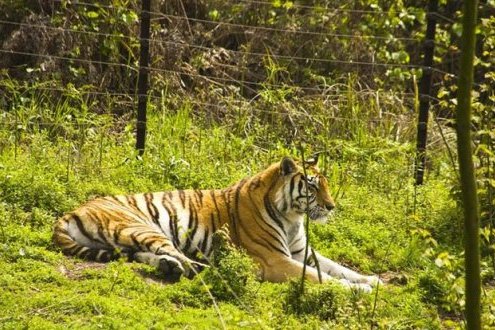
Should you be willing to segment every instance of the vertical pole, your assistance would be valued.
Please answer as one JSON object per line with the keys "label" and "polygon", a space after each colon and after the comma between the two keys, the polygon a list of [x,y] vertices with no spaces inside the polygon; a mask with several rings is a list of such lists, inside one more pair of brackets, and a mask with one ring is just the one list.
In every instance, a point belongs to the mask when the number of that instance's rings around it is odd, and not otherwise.
{"label": "vertical pole", "polygon": [[456,122],[458,155],[464,213],[465,270],[466,274],[465,287],[466,296],[465,313],[468,330],[481,329],[480,310],[480,296],[481,292],[480,269],[479,230],[479,206],[472,154],[471,121],[471,91],[473,80],[473,63],[476,37],[475,33],[477,12],[477,0],[463,2],[463,27],[461,41],[461,52],[457,97],[457,113]]}
{"label": "vertical pole", "polygon": [[419,114],[417,132],[417,151],[415,171],[416,185],[420,185],[423,184],[426,156],[427,130],[429,113],[431,90],[431,86],[432,70],[435,40],[436,20],[436,16],[435,16],[438,6],[438,0],[429,0],[428,8],[427,25],[424,46],[424,62],[423,73],[421,78],[419,91],[420,95]]}
{"label": "vertical pole", "polygon": [[149,62],[149,50],[150,28],[150,20],[151,0],[142,0],[140,36],[140,55],[139,64],[138,87],[137,125],[136,148],[138,151],[140,156],[144,153],[146,132],[146,123],[147,101]]}

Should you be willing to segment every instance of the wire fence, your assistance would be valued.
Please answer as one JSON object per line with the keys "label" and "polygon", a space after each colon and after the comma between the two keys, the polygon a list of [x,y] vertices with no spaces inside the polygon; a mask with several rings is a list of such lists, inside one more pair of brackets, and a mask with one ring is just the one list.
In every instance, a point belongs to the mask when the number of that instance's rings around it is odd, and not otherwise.
{"label": "wire fence", "polygon": [[[223,48],[224,51],[237,55],[246,55],[263,58],[268,56],[275,59],[292,60],[338,64],[345,64],[353,66],[373,66],[393,68],[395,67],[409,69],[426,69],[453,77],[457,77],[454,74],[434,67],[426,67],[420,64],[409,64],[389,62],[353,61],[353,60],[321,58],[317,57],[292,56],[288,55],[232,50]],[[413,41],[419,45],[425,41],[417,38],[407,38],[391,36],[360,35],[358,34],[350,35],[319,32],[301,31],[286,29],[279,29],[264,27],[221,22],[218,21],[189,18],[184,16],[170,15],[152,12],[152,14],[179,19],[211,24],[216,26],[223,25],[227,25],[244,28],[252,28],[256,30],[264,30],[270,32],[279,32],[285,34],[305,34],[316,35],[324,37],[340,37],[358,40],[363,39],[373,39],[403,41]],[[7,25],[11,25],[29,28],[44,29],[67,33],[78,34],[86,34],[92,36],[98,36],[136,41],[140,39],[136,36],[129,36],[121,34],[113,34],[94,31],[90,31],[67,28],[56,27],[44,24],[35,24],[4,20],[0,20],[0,24]],[[166,40],[161,40],[154,38],[144,39],[153,43],[178,46],[182,46],[190,48],[196,48],[202,50],[217,50],[218,47]],[[2,49],[2,53],[8,53],[32,56],[47,57],[58,59],[88,62],[87,60],[83,59],[63,57],[46,54],[33,53],[15,51],[15,50]],[[137,70],[134,66],[120,63],[100,61],[89,61],[98,64],[125,66],[131,69]],[[246,67],[236,67],[242,69]],[[149,68],[153,70],[157,68]]]}
{"label": "wire fence", "polygon": [[[312,112],[298,107],[296,99],[319,102],[325,106],[330,107],[355,102],[357,96],[350,96],[345,85],[329,84],[323,81],[304,85],[290,78],[273,81],[267,79],[266,74],[258,75],[251,71],[251,67],[241,61],[217,61],[211,66],[222,69],[213,75],[207,64],[204,70],[187,66],[175,67],[157,66],[153,63],[141,69],[156,75],[175,78],[180,86],[186,78],[204,82],[222,89],[227,85],[238,86],[251,92],[251,97],[246,99],[229,99],[228,103],[223,100],[185,97],[174,103],[166,100],[163,91],[152,87],[147,94],[137,93],[131,83],[127,91],[120,89],[112,90],[107,88],[103,90],[82,85],[71,87],[71,92],[81,97],[101,97],[114,98],[116,103],[132,108],[137,97],[147,97],[149,101],[164,105],[169,108],[180,108],[185,101],[191,107],[229,112],[241,110],[256,116],[277,116],[292,121],[293,117],[310,122],[312,118]],[[281,61],[305,63],[309,66],[316,64],[340,66],[344,65],[356,72],[362,67],[369,68],[398,69],[408,71],[414,75],[427,71],[452,79],[457,79],[456,75],[433,66],[427,66],[416,63],[387,62],[331,58],[318,56],[300,56],[296,54],[275,53],[270,51],[262,52],[246,49],[231,49],[208,43],[202,43],[180,40],[167,40],[159,33],[154,33],[150,38],[142,39],[128,31],[124,33],[107,33],[89,25],[80,24],[76,27],[55,24],[50,19],[40,22],[28,20],[18,21],[2,19],[0,25],[12,28],[45,31],[70,35],[73,39],[82,34],[90,37],[125,41],[136,44],[140,41],[146,40],[152,45],[159,45],[163,47],[181,47],[185,49],[212,53],[220,51],[229,58],[249,57],[260,62],[270,59]],[[185,12],[181,14],[151,10],[145,12],[151,16],[151,21],[158,23],[164,20],[200,25],[211,31],[224,27],[234,28],[255,34],[259,32],[284,35],[288,38],[306,37],[348,39],[357,42],[364,40],[371,40],[387,42],[403,42],[417,48],[424,43],[424,39],[418,37],[396,36],[391,33],[385,35],[339,33],[325,28],[317,28],[310,30],[299,28],[286,28],[201,18],[188,16]],[[446,102],[429,93],[405,91],[378,91],[363,87],[359,89],[359,97],[364,102],[375,99],[377,103],[392,103],[410,111],[394,114],[386,110],[374,116],[349,116],[330,111],[326,113],[326,119],[335,122],[357,122],[367,126],[377,124],[389,125],[391,121],[399,125],[405,125],[414,119],[415,104],[420,100],[426,100],[435,104]],[[4,56],[14,56],[25,57],[46,61],[59,61],[64,69],[75,64],[94,66],[119,68],[127,72],[134,80],[140,69],[136,56],[120,61],[89,58],[66,52],[54,55],[49,49],[40,49],[33,51],[11,48],[1,48],[0,53]],[[360,16],[365,15],[395,17],[406,14],[424,13],[423,9],[408,8],[407,12],[395,11],[335,8],[292,3],[284,10],[307,10],[325,13],[329,15],[341,15]],[[297,96],[292,101],[297,105],[287,110],[281,110],[276,107],[270,109],[259,107],[257,103],[264,90],[285,90]],[[38,92],[54,92],[63,94],[69,90],[63,86],[19,85],[14,92],[3,87],[6,95],[17,94],[27,95]],[[91,9],[121,10],[118,6],[86,2],[68,2],[57,0],[53,2],[67,7],[83,7]],[[2,126],[17,126],[20,119],[8,113],[3,118]],[[238,3],[250,6],[275,6],[272,2],[243,0]],[[454,21],[436,11],[427,13],[431,17],[449,23]],[[47,128],[51,125],[47,116],[40,116],[41,120],[30,120]],[[24,128],[30,125],[21,124]]]}

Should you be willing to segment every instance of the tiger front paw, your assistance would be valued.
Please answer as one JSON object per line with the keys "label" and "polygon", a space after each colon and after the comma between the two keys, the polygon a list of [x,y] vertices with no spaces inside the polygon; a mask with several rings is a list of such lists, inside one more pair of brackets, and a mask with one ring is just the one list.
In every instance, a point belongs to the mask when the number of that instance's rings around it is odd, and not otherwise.
{"label": "tiger front paw", "polygon": [[347,288],[351,290],[355,290],[364,292],[365,293],[371,293],[372,289],[371,285],[364,283],[359,283],[351,282],[345,279],[341,279],[340,282],[343,285]]}
{"label": "tiger front paw", "polygon": [[372,287],[383,286],[384,284],[382,280],[377,276],[376,275],[373,275],[369,276],[363,276],[362,282],[361,280],[360,283],[364,283],[369,285]]}

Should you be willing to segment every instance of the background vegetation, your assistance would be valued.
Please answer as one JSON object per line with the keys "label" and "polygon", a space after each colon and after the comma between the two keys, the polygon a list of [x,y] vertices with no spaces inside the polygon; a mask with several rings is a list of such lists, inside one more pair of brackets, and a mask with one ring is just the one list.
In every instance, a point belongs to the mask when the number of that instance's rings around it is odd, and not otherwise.
{"label": "background vegetation", "polygon": [[[462,252],[462,222],[451,119],[455,103],[460,1],[441,2],[438,14],[432,105],[426,184],[418,188],[412,184],[415,153],[416,109],[420,96],[414,88],[421,75],[421,41],[425,31],[426,3],[415,1],[241,1],[237,2],[190,0],[153,1],[148,133],[146,151],[142,159],[134,153],[134,92],[137,73],[139,1],[127,0],[84,2],[8,0],[0,4],[0,270],[0,323],[3,328],[125,328],[241,327],[278,328],[357,328],[430,329],[463,327],[464,294]],[[98,195],[174,189],[224,187],[245,176],[253,174],[287,154],[298,157],[295,145],[303,143],[307,152],[327,150],[323,165],[339,207],[327,225],[311,225],[311,241],[323,254],[362,272],[379,274],[387,284],[371,295],[345,291],[334,285],[308,286],[304,296],[298,294],[296,283],[274,284],[257,282],[250,274],[251,264],[242,253],[226,247],[215,262],[217,266],[191,281],[169,284],[149,267],[121,262],[100,265],[63,257],[50,241],[53,220],[84,201]],[[483,323],[495,328],[495,270],[494,169],[494,1],[481,1],[473,128],[482,218]]]}

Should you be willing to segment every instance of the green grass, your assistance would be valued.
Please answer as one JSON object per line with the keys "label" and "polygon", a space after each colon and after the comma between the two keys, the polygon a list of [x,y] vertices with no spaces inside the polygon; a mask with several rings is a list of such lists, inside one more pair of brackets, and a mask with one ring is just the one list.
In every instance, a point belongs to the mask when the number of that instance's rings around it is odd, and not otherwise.
{"label": "green grass", "polygon": [[[212,269],[192,281],[184,279],[174,284],[165,282],[148,266],[117,261],[102,266],[64,257],[51,242],[51,228],[56,218],[93,196],[115,193],[126,193],[184,188],[211,188],[224,187],[247,175],[251,175],[285,155],[297,155],[296,147],[277,138],[282,126],[253,125],[241,133],[227,123],[204,123],[186,104],[176,113],[155,108],[150,113],[146,154],[142,158],[136,157],[132,126],[113,121],[110,116],[74,115],[63,102],[55,113],[67,115],[66,111],[80,119],[66,121],[48,116],[42,120],[56,124],[46,126],[34,125],[29,113],[50,113],[34,108],[37,104],[28,103],[18,109],[24,121],[21,128],[12,129],[13,117],[9,113],[0,131],[0,251],[0,327],[8,329],[29,328],[158,328],[252,328],[359,329],[364,328],[433,329],[462,327],[462,289],[459,285],[462,273],[460,212],[452,195],[449,164],[440,153],[435,160],[443,169],[430,176],[425,187],[413,189],[411,170],[414,148],[406,142],[394,142],[385,137],[367,135],[362,127],[355,128],[360,135],[359,142],[316,135],[314,141],[306,139],[307,152],[324,149],[330,151],[322,166],[329,179],[339,207],[327,225],[311,225],[311,243],[324,254],[361,272],[381,274],[388,284],[375,294],[367,295],[346,291],[335,285],[308,285],[305,296],[297,297],[294,283],[278,284],[251,282],[240,297],[232,296]],[[217,269],[226,283],[236,283],[236,269],[250,269],[242,256],[234,255]],[[484,304],[485,324],[493,324],[495,295],[488,284]],[[448,263],[436,262],[440,255]]]}

